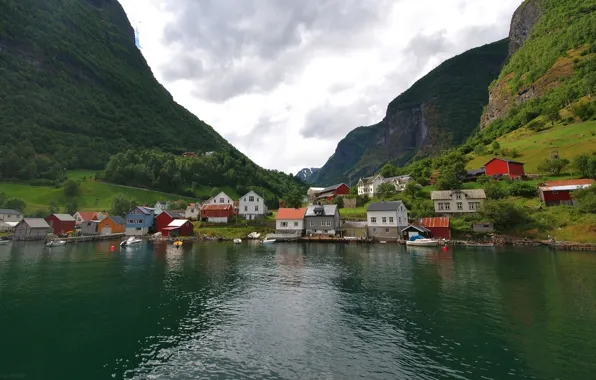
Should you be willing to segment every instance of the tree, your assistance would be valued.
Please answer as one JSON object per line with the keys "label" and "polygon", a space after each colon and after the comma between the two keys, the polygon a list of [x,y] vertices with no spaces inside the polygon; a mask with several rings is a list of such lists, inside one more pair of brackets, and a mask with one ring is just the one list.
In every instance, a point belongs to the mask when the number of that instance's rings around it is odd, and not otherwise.
{"label": "tree", "polygon": [[551,125],[555,125],[553,124],[561,119],[561,117],[559,111],[557,108],[558,107],[553,107],[546,111],[546,117],[547,121],[551,122]]}
{"label": "tree", "polygon": [[581,177],[586,178],[592,178],[596,179],[596,156],[590,156],[586,154],[582,154],[575,157],[573,163],[574,168],[579,171]]}
{"label": "tree", "polygon": [[591,187],[586,189],[577,190],[572,193],[572,197],[577,203],[578,208],[584,213],[592,214],[596,214],[596,186]]}
{"label": "tree", "polygon": [[501,148],[500,143],[496,140],[492,142],[491,146],[494,154],[498,154]]}
{"label": "tree", "polygon": [[420,185],[415,182],[411,182],[407,183],[405,188],[404,190],[404,194],[409,197],[413,199],[414,199],[418,198],[421,194],[422,193],[422,189]]}
{"label": "tree", "polygon": [[452,190],[461,189],[462,184],[455,171],[451,168],[446,168],[448,169],[442,171],[438,177],[436,183],[436,188],[439,190]]}
{"label": "tree", "polygon": [[213,187],[210,194],[210,197],[214,197],[222,191],[219,187]]}
{"label": "tree", "polygon": [[477,156],[481,156],[484,155],[486,150],[485,151],[485,146],[483,144],[479,144],[474,148],[474,152]]}
{"label": "tree", "polygon": [[64,184],[64,194],[66,198],[74,197],[78,195],[80,191],[80,186],[76,181],[69,179]]}
{"label": "tree", "polygon": [[492,182],[485,183],[483,187],[486,194],[487,198],[492,199],[502,199],[508,196],[507,190],[502,187],[500,183],[495,181],[490,181]]}
{"label": "tree", "polygon": [[396,190],[394,185],[390,183],[381,183],[383,184],[379,185],[376,191],[377,194],[382,197],[387,196],[395,195],[396,194]]}
{"label": "tree", "polygon": [[7,208],[8,209],[12,209],[17,210],[22,212],[24,211],[26,207],[26,203],[22,200],[18,198],[11,198],[7,200],[4,203],[3,207]]}
{"label": "tree", "polygon": [[509,187],[509,194],[513,196],[518,196],[527,198],[531,198],[535,197],[537,193],[537,189],[532,185],[528,183],[522,182],[513,182]]}
{"label": "tree", "polygon": [[304,197],[302,193],[298,190],[294,190],[287,194],[287,195],[285,199],[284,200],[285,206],[289,208],[300,208],[302,205],[303,199]]}
{"label": "tree", "polygon": [[188,202],[184,200],[178,200],[174,201],[171,201],[169,205],[169,209],[174,210],[179,210],[186,209],[188,205]]}
{"label": "tree", "polygon": [[530,225],[532,221],[529,215],[525,211],[525,210],[513,203],[506,200],[486,200],[483,205],[480,214],[481,217],[493,223],[497,231],[501,232],[515,230],[517,227]]}
{"label": "tree", "polygon": [[555,158],[553,159],[547,159],[542,162],[537,168],[542,172],[547,172],[555,176],[560,174],[571,162],[567,159],[563,159]]}
{"label": "tree", "polygon": [[112,207],[109,213],[113,215],[123,216],[127,214],[130,210],[136,207],[136,201],[127,199],[124,195],[117,195],[114,199],[112,203]]}
{"label": "tree", "polygon": [[65,211],[66,213],[71,215],[76,213],[78,210],[78,203],[76,199],[74,198],[66,202],[65,207]]}
{"label": "tree", "polygon": [[339,209],[344,208],[344,198],[340,196],[338,196],[333,199],[333,203],[337,205]]}

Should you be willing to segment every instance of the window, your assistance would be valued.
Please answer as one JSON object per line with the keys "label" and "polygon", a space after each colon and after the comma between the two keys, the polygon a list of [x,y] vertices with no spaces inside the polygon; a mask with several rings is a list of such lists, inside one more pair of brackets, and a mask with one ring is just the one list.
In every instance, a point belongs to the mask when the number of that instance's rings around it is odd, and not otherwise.
{"label": "window", "polygon": [[461,202],[457,202],[457,210],[463,210],[463,203]]}
{"label": "window", "polygon": [[298,227],[299,225],[299,224],[296,220],[294,223],[294,227]]}
{"label": "window", "polygon": [[450,210],[450,203],[445,203],[444,206],[445,206],[445,210]]}
{"label": "window", "polygon": [[480,207],[480,202],[469,202],[469,210],[478,210]]}
{"label": "window", "polygon": [[315,221],[310,221],[310,227],[315,227]]}
{"label": "window", "polygon": [[371,217],[371,223],[376,223],[376,217]]}
{"label": "window", "polygon": [[261,200],[257,197],[256,200],[258,202]]}
{"label": "window", "polygon": [[288,226],[288,222],[281,222],[281,227],[287,227]]}
{"label": "window", "polygon": [[401,217],[398,217],[399,222],[401,225]]}
{"label": "window", "polygon": [[394,218],[393,217],[389,217],[389,223],[394,223]]}
{"label": "window", "polygon": [[439,202],[438,205],[438,210],[444,210],[444,204],[441,202]]}
{"label": "window", "polygon": [[387,218],[386,217],[382,217],[382,222],[383,224],[387,223]]}
{"label": "window", "polygon": [[254,202],[254,196],[249,196],[249,202]]}
{"label": "window", "polygon": [[248,211],[248,206],[244,206],[244,211]]}
{"label": "window", "polygon": [[387,227],[385,230],[386,233],[389,233],[389,229]]}
{"label": "window", "polygon": [[259,211],[259,208],[257,204],[255,207],[255,211]]}
{"label": "window", "polygon": [[461,200],[462,198],[462,197],[461,193],[456,193],[456,198],[457,200]]}
{"label": "window", "polygon": [[246,202],[246,197],[244,197],[244,201]]}

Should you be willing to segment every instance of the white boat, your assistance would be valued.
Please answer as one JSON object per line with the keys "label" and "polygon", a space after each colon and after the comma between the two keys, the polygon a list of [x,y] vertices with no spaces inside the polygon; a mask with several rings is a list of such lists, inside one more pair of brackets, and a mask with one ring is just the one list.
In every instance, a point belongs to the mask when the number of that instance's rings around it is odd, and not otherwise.
{"label": "white boat", "polygon": [[48,247],[62,246],[66,244],[66,241],[64,240],[52,240],[54,241],[50,241],[45,244]]}
{"label": "white boat", "polygon": [[132,236],[125,240],[120,243],[120,245],[121,247],[130,246],[138,244],[140,244],[143,240]]}
{"label": "white boat", "polygon": [[411,240],[406,241],[406,245],[409,246],[415,246],[430,247],[434,247],[439,245],[439,241],[437,240],[432,239],[422,238],[423,239]]}
{"label": "white boat", "polygon": [[276,241],[276,239],[267,239],[267,238],[263,240],[262,243],[264,244],[268,244],[275,243]]}
{"label": "white boat", "polygon": [[241,244],[242,242],[242,240],[238,238],[234,238],[236,239],[233,239],[234,244]]}
{"label": "white boat", "polygon": [[256,232],[252,232],[246,236],[250,239],[258,239],[261,235],[261,234]]}
{"label": "white boat", "polygon": [[0,240],[0,244],[6,244],[10,242],[12,240]]}

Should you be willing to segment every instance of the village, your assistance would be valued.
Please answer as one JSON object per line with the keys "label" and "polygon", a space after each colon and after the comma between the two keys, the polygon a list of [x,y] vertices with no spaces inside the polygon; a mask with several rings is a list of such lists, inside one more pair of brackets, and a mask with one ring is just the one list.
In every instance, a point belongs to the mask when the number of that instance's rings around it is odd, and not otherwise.
{"label": "village", "polygon": [[[154,239],[191,239],[201,235],[202,228],[207,225],[212,231],[227,226],[243,225],[249,228],[254,226],[267,233],[267,238],[279,241],[315,240],[323,241],[366,242],[403,242],[415,236],[452,241],[451,224],[453,218],[477,214],[488,197],[482,188],[441,190],[430,191],[430,196],[434,209],[434,216],[411,218],[408,209],[402,200],[385,200],[380,191],[389,187],[396,194],[404,192],[409,184],[415,184],[414,179],[408,175],[385,178],[380,174],[369,177],[360,179],[354,189],[343,183],[324,188],[314,187],[309,188],[300,207],[285,207],[283,200],[278,210],[270,211],[261,195],[252,190],[237,199],[233,199],[223,191],[203,202],[189,203],[185,209],[171,210],[169,201],[159,201],[151,205],[136,206],[125,215],[110,215],[106,212],[78,211],[74,215],[55,213],[43,218],[25,218],[19,210],[0,209],[0,231],[16,240],[47,240],[55,237],[101,239],[126,236],[147,237]],[[591,187],[595,181],[591,179],[566,179],[540,183],[536,190],[536,195],[543,206],[574,205],[572,191]],[[472,182],[484,175],[496,180],[523,181],[525,176],[523,163],[494,157],[480,169],[468,171],[465,181]],[[492,222],[480,220],[472,223],[470,233],[481,235],[491,234],[496,231]],[[350,211],[358,206],[354,194],[369,200],[365,206],[365,215],[354,216]],[[430,179],[431,184],[438,173],[433,173]],[[234,238],[247,238],[244,234]]]}

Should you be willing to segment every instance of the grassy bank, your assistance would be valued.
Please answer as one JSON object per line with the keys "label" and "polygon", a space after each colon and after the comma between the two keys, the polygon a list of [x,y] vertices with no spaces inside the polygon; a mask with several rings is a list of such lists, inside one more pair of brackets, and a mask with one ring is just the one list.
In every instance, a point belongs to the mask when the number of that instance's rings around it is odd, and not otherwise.
{"label": "grassy bank", "polygon": [[246,238],[249,233],[254,232],[261,233],[261,238],[264,238],[266,234],[275,232],[274,225],[257,226],[241,224],[237,225],[226,224],[224,225],[216,225],[197,222],[195,225],[195,233],[200,235],[231,240],[235,238]]}

